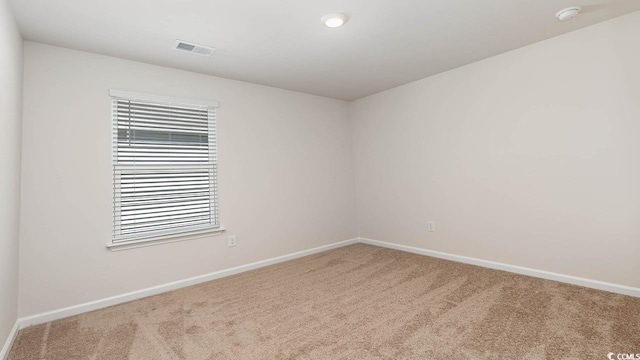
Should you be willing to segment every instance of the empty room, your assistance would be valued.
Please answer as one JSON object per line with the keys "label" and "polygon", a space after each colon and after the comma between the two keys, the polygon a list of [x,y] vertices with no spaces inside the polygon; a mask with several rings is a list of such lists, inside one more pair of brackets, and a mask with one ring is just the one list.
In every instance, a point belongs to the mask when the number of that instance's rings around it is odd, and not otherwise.
{"label": "empty room", "polygon": [[0,360],[431,359],[562,359],[640,360],[640,0],[233,0],[0,0]]}

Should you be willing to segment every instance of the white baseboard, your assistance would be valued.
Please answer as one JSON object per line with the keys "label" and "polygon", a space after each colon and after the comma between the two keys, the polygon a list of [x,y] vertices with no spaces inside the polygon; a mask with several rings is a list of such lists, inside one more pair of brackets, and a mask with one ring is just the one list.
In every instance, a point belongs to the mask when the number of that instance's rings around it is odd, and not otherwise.
{"label": "white baseboard", "polygon": [[181,288],[217,279],[244,272],[302,257],[329,250],[353,244],[358,243],[358,238],[347,240],[306,250],[235,267],[193,277],[123,294],[68,307],[34,315],[20,318],[18,321],[20,329],[33,325],[39,324],[87,312],[111,306]]}
{"label": "white baseboard", "polygon": [[364,238],[359,238],[359,242],[366,244],[398,250],[423,255],[469,264],[540,278],[592,288],[635,297],[640,297],[640,288],[606,282],[546,271],[480,259],[414,247],[381,241]]}
{"label": "white baseboard", "polygon": [[375,240],[364,238],[355,238],[298,252],[214,272],[152,287],[60,309],[25,317],[19,318],[11,332],[0,354],[0,360],[4,360],[17,334],[18,329],[59,319],[103,308],[205,282],[252,270],[325,251],[357,243],[361,243],[424,255],[469,264],[531,276],[551,280],[602,290],[636,297],[640,297],[640,288],[610,283],[513,265],[512,265],[430,250]]}
{"label": "white baseboard", "polygon": [[0,351],[0,360],[4,360],[7,359],[8,355],[13,344],[17,336],[19,328],[20,328],[20,323],[17,319],[7,338],[5,342],[5,343]]}

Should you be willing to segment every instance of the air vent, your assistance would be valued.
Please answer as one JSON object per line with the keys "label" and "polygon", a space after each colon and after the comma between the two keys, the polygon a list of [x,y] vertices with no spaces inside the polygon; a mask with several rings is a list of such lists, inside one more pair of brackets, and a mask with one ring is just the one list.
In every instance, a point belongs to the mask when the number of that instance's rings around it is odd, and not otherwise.
{"label": "air vent", "polygon": [[191,53],[203,56],[211,56],[215,52],[215,48],[205,46],[180,40],[176,40],[174,47],[175,50]]}

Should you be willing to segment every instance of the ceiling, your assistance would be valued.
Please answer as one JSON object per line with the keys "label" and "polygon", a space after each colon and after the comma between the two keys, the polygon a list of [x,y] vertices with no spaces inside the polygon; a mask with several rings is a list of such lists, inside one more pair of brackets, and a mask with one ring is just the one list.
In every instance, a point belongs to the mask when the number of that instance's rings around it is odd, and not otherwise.
{"label": "ceiling", "polygon": [[[633,11],[640,10],[639,0],[292,0],[10,0],[24,39],[186,70],[345,100],[352,100],[473,62]],[[171,50],[176,38],[217,48],[212,58]],[[333,12],[343,12],[349,16],[348,22],[340,29],[327,29],[320,21],[321,16]],[[572,5],[582,5],[582,15],[568,22],[559,22],[554,16],[557,11]]]}

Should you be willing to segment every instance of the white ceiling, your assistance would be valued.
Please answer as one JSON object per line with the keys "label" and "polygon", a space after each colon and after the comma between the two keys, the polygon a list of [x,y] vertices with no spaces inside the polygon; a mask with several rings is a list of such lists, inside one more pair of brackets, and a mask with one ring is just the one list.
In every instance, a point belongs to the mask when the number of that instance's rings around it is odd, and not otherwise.
{"label": "white ceiling", "polygon": [[[176,68],[346,100],[352,100],[608,19],[640,9],[640,0],[281,0],[10,0],[24,39]],[[177,38],[218,48],[210,58],[175,51],[170,48]],[[350,20],[340,29],[328,29],[319,21],[323,14],[344,11]],[[561,9],[573,5],[583,5],[583,13],[572,21],[561,23],[553,15]]]}

